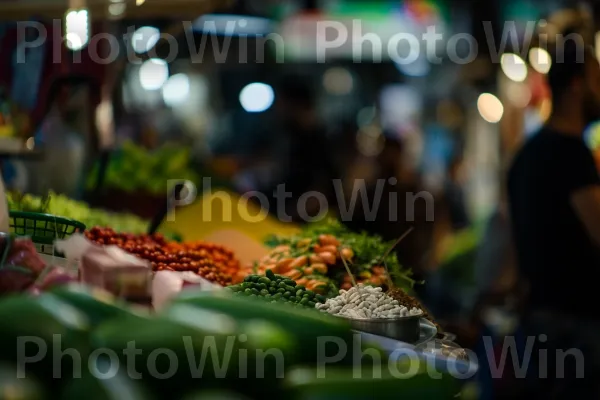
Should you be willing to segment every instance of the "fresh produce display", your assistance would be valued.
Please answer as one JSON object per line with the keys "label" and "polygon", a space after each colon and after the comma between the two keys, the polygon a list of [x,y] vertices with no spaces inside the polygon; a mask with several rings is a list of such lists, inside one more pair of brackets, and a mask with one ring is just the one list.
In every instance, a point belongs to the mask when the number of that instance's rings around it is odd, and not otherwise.
{"label": "fresh produce display", "polygon": [[387,292],[387,295],[391,297],[395,300],[400,304],[408,308],[416,308],[422,310],[423,318],[427,319],[434,323],[439,331],[441,331],[441,327],[437,324],[435,320],[420,302],[415,298],[411,296],[402,289],[398,288],[393,288]]}
{"label": "fresh produce display", "polygon": [[[112,157],[106,170],[104,183],[105,187],[131,192],[143,192],[164,197],[167,181],[175,179],[189,180],[197,184],[199,183],[199,176],[190,168],[191,148],[173,144],[167,144],[155,150],[151,151],[130,141],[124,143],[121,147]],[[96,182],[99,166],[96,166],[90,175],[87,188],[93,189]]]}
{"label": "fresh produce display", "polygon": [[243,283],[227,287],[238,296],[247,296],[257,298],[276,303],[277,302],[287,303],[310,308],[314,308],[317,305],[325,302],[325,297],[308,290],[303,285],[298,285],[295,281],[273,273],[271,270],[267,270],[266,275],[250,275],[245,278]]}
{"label": "fresh produce display", "polygon": [[[459,391],[460,383],[447,373],[431,374],[426,361],[413,357],[389,358],[387,354],[373,345],[356,341],[348,322],[313,309],[297,308],[234,295],[226,290],[213,293],[186,291],[158,314],[138,314],[113,304],[78,285],[70,285],[36,297],[21,295],[0,299],[0,381],[5,389],[22,387],[21,383],[32,383],[23,389],[36,398],[76,399],[90,397],[96,400],[139,399],[176,399],[217,398],[227,390],[229,398],[263,399],[267,397],[298,399],[337,398],[365,399],[373,397],[373,387],[377,388],[377,398],[393,399],[397,397],[439,399],[453,398]],[[82,359],[80,366],[97,368],[95,372],[108,371],[118,363],[121,367],[105,379],[94,373],[94,369],[84,368],[80,379],[73,379],[78,357],[64,356],[65,349],[72,349]],[[16,380],[19,342],[24,336],[33,338],[26,348],[27,360],[21,364],[28,380]],[[369,357],[356,359],[357,350],[361,354],[380,354],[383,371]],[[328,361],[317,369],[313,367],[325,354]],[[38,359],[34,356],[44,344],[47,350]],[[404,375],[404,380],[388,373],[387,369]],[[60,335],[60,346],[55,346],[56,335]]]}
{"label": "fresh produce display", "polygon": [[381,319],[396,318],[423,315],[422,309],[416,308],[409,308],[401,304],[383,292],[381,287],[365,286],[361,284],[358,287],[352,287],[349,291],[340,290],[340,295],[334,298],[329,299],[323,304],[317,304],[315,308],[333,315],[356,319]]}
{"label": "fresh produce display", "polygon": [[28,238],[14,238],[8,236],[4,237],[0,237],[0,245],[2,260],[0,267],[0,295],[23,292],[31,287],[46,268],[46,264],[38,254],[33,243]]}
{"label": "fresh produce display", "polygon": [[249,269],[257,273],[264,273],[267,269],[294,280],[319,294],[335,296],[340,289],[349,290],[352,286],[352,279],[345,270],[343,260],[347,263],[357,282],[377,286],[385,286],[388,281],[385,268],[386,264],[394,284],[400,287],[412,287],[411,271],[402,269],[394,253],[382,259],[392,245],[375,236],[371,236],[365,233],[356,233],[349,230],[336,220],[330,220],[323,224],[308,225],[299,235],[291,237],[272,236],[267,242],[274,250]]}
{"label": "fresh produce display", "polygon": [[53,214],[51,215],[60,216],[78,221],[89,227],[96,226],[108,226],[117,231],[128,232],[136,234],[140,233],[144,233],[148,231],[149,222],[142,219],[134,215],[128,214],[112,213],[97,209],[90,208],[86,203],[74,200],[62,195],[51,192],[45,197],[38,197],[27,194],[23,195],[12,193],[7,194],[7,198],[9,210]]}
{"label": "fresh produce display", "polygon": [[195,254],[201,256],[207,256],[212,260],[216,267],[221,273],[231,277],[233,277],[240,273],[240,261],[235,257],[233,252],[225,247],[203,241],[189,241],[180,243],[172,241],[167,244],[169,252],[180,254],[182,252]]}
{"label": "fresh produce display", "polygon": [[148,235],[138,235],[118,233],[111,229],[95,227],[84,233],[88,239],[96,243],[104,245],[115,245],[126,251],[150,262],[154,271],[191,271],[210,281],[217,283],[222,286],[229,286],[232,282],[232,273],[237,273],[236,268],[240,268],[238,262],[231,251],[222,246],[209,243],[197,242],[182,244],[168,242],[162,234]]}

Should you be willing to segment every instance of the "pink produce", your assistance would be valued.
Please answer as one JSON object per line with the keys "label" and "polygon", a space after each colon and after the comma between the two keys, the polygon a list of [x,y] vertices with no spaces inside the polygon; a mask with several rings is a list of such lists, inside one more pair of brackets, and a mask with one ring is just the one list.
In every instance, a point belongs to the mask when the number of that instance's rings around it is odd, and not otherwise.
{"label": "pink produce", "polygon": [[35,283],[39,276],[46,267],[45,263],[37,253],[35,246],[31,240],[27,238],[19,238],[11,239],[4,236],[2,246],[9,246],[5,261],[0,267],[0,295],[22,292],[26,290]]}
{"label": "pink produce", "polygon": [[9,294],[22,292],[26,290],[36,281],[37,275],[23,268],[19,268],[10,266],[6,266],[0,269],[0,295],[4,295]]}
{"label": "pink produce", "polygon": [[64,268],[58,267],[51,267],[51,270],[43,277],[41,282],[36,285],[41,291],[49,290],[55,287],[77,282],[78,280],[76,276],[68,272]]}

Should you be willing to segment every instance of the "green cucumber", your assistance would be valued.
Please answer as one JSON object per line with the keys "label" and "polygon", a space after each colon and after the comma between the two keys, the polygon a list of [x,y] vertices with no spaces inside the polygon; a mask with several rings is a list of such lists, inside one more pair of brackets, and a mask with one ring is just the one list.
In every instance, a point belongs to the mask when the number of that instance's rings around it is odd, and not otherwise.
{"label": "green cucumber", "polygon": [[[349,323],[343,319],[330,316],[313,309],[287,307],[262,301],[254,301],[250,298],[242,298],[231,296],[225,292],[216,294],[208,293],[188,292],[180,295],[174,302],[172,307],[178,304],[188,304],[201,309],[225,314],[236,320],[265,320],[278,326],[289,334],[297,342],[299,347],[296,353],[302,362],[316,362],[319,355],[330,354],[331,349],[337,349],[336,344],[329,341],[323,341],[323,337],[334,337],[351,346],[352,340],[352,333]],[[349,351],[348,355],[350,359],[352,355]],[[343,362],[348,361],[345,357]]]}
{"label": "green cucumber", "polygon": [[75,284],[54,289],[51,293],[58,298],[76,308],[87,316],[93,326],[97,325],[107,320],[132,314],[127,308],[127,304],[120,302],[107,293],[99,290],[95,290],[83,285]]}
{"label": "green cucumber", "polygon": [[[44,294],[37,297],[31,297],[22,295],[4,298],[0,302],[0,361],[15,364],[19,361],[20,355],[18,351],[22,350],[25,357],[31,358],[37,355],[41,357],[38,361],[32,360],[25,365],[26,377],[34,376],[52,390],[59,390],[66,379],[73,378],[74,362],[73,358],[68,356],[60,358],[60,364],[56,366],[54,350],[75,349],[82,360],[86,360],[89,353],[87,341],[90,325],[88,318],[74,307],[51,294]],[[54,379],[52,371],[58,371],[58,366],[62,372],[62,379]],[[28,336],[32,340],[25,340]]]}
{"label": "green cucumber", "polygon": [[[109,378],[103,379],[99,379],[89,372],[85,373],[80,379],[74,379],[69,382],[62,394],[60,400],[78,400],[82,399],[91,400],[119,400],[123,399],[138,400],[151,400],[155,398],[136,381],[126,375],[125,367]],[[98,371],[105,371],[110,370],[111,366],[109,362],[105,359],[99,358],[95,364]]]}
{"label": "green cucumber", "polygon": [[[373,364],[353,368],[326,367],[324,371],[314,368],[302,368],[294,369],[287,373],[285,387],[287,391],[287,398],[295,400],[355,400],[374,399],[395,400],[399,398],[412,399],[452,399],[460,392],[459,382],[449,375],[442,375],[438,377],[429,376],[425,363],[414,359],[397,368],[390,368],[388,363],[383,363],[380,368],[373,368]],[[413,370],[408,364],[412,362],[420,362]],[[374,375],[374,373],[381,371],[381,375]]]}

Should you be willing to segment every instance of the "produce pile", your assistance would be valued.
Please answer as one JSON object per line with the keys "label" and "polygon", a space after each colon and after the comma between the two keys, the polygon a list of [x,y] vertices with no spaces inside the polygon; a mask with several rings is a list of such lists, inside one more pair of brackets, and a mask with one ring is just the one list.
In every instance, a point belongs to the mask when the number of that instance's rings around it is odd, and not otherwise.
{"label": "produce pile", "polygon": [[316,308],[324,312],[334,315],[357,319],[387,319],[423,315],[422,309],[416,308],[410,308],[400,303],[383,292],[381,287],[365,286],[361,284],[347,291],[341,290],[339,296],[329,299],[323,304],[317,304]]}
{"label": "produce pile", "polygon": [[239,262],[234,256],[233,252],[223,246],[202,242],[194,242],[183,244],[167,241],[162,234],[146,235],[138,235],[123,233],[118,233],[111,229],[96,227],[86,231],[85,235],[90,241],[103,245],[115,245],[126,251],[150,262],[154,271],[162,271],[162,270],[183,272],[188,271],[193,272],[210,281],[217,283],[222,286],[226,286],[232,284],[232,275],[237,274],[239,269]]}
{"label": "produce pile", "polygon": [[422,317],[430,321],[435,324],[439,332],[443,331],[439,325],[438,325],[433,317],[420,302],[415,298],[411,296],[402,289],[397,288],[393,288],[387,292],[387,295],[398,302],[400,304],[408,308],[414,308],[422,310]]}
{"label": "produce pile", "polygon": [[[427,363],[419,358],[391,356],[367,342],[357,342],[347,321],[313,310],[284,306],[232,295],[222,291],[218,294],[186,291],[157,314],[141,313],[103,292],[93,290],[78,284],[69,284],[34,296],[20,295],[0,298],[0,385],[9,398],[77,400],[92,397],[96,400],[113,400],[123,398],[131,400],[178,399],[244,399],[286,398],[295,399],[338,398],[361,400],[373,398],[373,387],[377,387],[377,399],[407,398],[446,399],[456,397],[462,383],[444,372],[432,375]],[[374,368],[372,359],[356,361],[356,352],[380,355],[384,368]],[[25,362],[17,350],[25,337],[32,337]],[[328,356],[324,366],[315,367],[325,352]],[[64,349],[71,349],[77,357],[64,357]],[[323,338],[335,338],[323,347]],[[57,334],[60,338],[60,346],[55,345]]]}
{"label": "produce pile", "polygon": [[37,252],[34,244],[29,238],[9,236],[0,237],[0,296],[26,292],[34,292],[47,289],[56,285],[75,281],[77,277],[66,270],[62,268],[48,265],[40,256]]}
{"label": "produce pile", "polygon": [[317,305],[325,302],[325,297],[308,290],[303,286],[298,284],[293,280],[277,274],[274,274],[271,270],[267,270],[266,275],[248,275],[241,284],[227,287],[237,296],[248,296],[252,298],[258,298],[275,303],[279,302],[287,304],[291,304],[309,308],[313,308]]}
{"label": "produce pile", "polygon": [[309,225],[297,236],[289,237],[272,236],[266,243],[274,249],[251,268],[254,273],[264,273],[267,269],[291,279],[317,293],[335,297],[340,289],[349,290],[352,286],[352,281],[344,266],[345,260],[358,283],[386,287],[388,281],[384,264],[388,267],[394,286],[411,288],[415,283],[411,276],[411,271],[402,268],[393,252],[382,261],[382,258],[393,244],[384,241],[379,237],[351,231],[335,220],[330,220],[325,223]]}
{"label": "produce pile", "polygon": [[[173,179],[189,180],[197,184],[199,183],[199,177],[190,167],[191,153],[190,148],[173,144],[167,144],[155,150],[149,150],[132,142],[128,141],[113,155],[107,168],[104,183],[105,187],[130,192],[143,192],[159,196],[165,196],[166,182]],[[93,189],[98,175],[98,166],[93,169],[88,182],[88,188]]]}
{"label": "produce pile", "polygon": [[75,220],[80,222],[89,227],[96,226],[109,226],[113,229],[120,232],[143,233],[148,230],[149,222],[131,214],[111,213],[102,210],[90,208],[86,203],[74,200],[62,195],[51,192],[46,197],[38,197],[27,194],[23,195],[12,193],[8,193],[7,198],[9,210],[41,213],[45,213]]}

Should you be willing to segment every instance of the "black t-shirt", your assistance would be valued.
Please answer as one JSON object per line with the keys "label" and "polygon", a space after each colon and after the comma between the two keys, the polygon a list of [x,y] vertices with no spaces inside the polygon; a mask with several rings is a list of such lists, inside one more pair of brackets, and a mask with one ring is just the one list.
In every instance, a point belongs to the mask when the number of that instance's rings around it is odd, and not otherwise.
{"label": "black t-shirt", "polygon": [[508,189],[513,229],[520,271],[530,285],[530,306],[571,313],[597,314],[595,304],[589,300],[598,286],[594,278],[600,267],[600,253],[577,216],[570,200],[572,194],[582,188],[600,183],[593,156],[581,138],[569,136],[545,129],[527,142],[517,156],[509,173]]}

